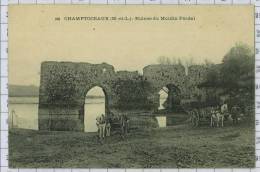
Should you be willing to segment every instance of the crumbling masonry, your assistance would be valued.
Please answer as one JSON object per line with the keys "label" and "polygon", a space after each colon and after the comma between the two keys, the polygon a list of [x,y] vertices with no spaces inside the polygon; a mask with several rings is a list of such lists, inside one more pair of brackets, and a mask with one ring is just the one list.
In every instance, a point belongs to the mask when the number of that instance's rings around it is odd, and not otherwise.
{"label": "crumbling masonry", "polygon": [[43,62],[41,66],[41,76],[39,102],[39,130],[63,130],[84,131],[84,109],[85,97],[88,91],[95,86],[102,87],[106,98],[106,110],[107,112],[119,107],[120,102],[125,100],[119,99],[116,91],[119,83],[122,81],[141,81],[149,84],[149,90],[145,90],[149,108],[155,111],[159,105],[159,96],[158,92],[165,86],[170,85],[174,85],[180,99],[180,104],[184,104],[198,95],[200,91],[197,87],[202,81],[203,83],[207,71],[205,66],[194,65],[188,68],[188,74],[185,73],[185,68],[181,65],[151,65],[144,67],[142,76],[138,72],[118,71],[116,73],[113,66],[105,63],[99,64],[64,62]]}

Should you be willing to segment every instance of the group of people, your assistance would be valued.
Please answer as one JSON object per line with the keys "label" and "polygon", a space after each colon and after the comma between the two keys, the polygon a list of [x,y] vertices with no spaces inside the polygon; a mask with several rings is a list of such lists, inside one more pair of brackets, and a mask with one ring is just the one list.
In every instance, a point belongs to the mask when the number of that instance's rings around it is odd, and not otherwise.
{"label": "group of people", "polygon": [[234,105],[229,111],[227,103],[223,103],[221,106],[207,107],[198,109],[194,109],[188,112],[191,116],[191,121],[193,126],[198,126],[202,118],[203,119],[210,119],[210,126],[212,127],[216,126],[217,127],[222,126],[222,128],[224,124],[224,120],[225,120],[229,119],[233,121],[233,124],[237,124],[238,122],[239,116],[241,115],[241,111],[239,107],[236,105]]}
{"label": "group of people", "polygon": [[211,122],[212,120],[211,126],[213,127],[215,122],[217,125],[216,124],[217,128],[219,126],[219,122],[221,122],[221,123],[222,128],[224,124],[223,123],[224,120],[228,120],[228,119],[233,121],[233,124],[237,124],[240,116],[242,116],[241,109],[236,105],[233,106],[230,110],[229,112],[228,107],[228,106],[225,102],[220,108],[220,110],[218,109],[215,110],[211,117]]}
{"label": "group of people", "polygon": [[[100,139],[104,139],[105,137],[109,137],[111,135],[111,131],[112,119],[111,115],[106,115],[102,114],[96,118],[96,123],[98,130],[98,135]],[[115,123],[119,123],[121,132],[121,135],[124,136],[128,133],[129,133],[130,123],[129,117],[125,114],[122,115],[121,114],[118,118],[114,118]]]}

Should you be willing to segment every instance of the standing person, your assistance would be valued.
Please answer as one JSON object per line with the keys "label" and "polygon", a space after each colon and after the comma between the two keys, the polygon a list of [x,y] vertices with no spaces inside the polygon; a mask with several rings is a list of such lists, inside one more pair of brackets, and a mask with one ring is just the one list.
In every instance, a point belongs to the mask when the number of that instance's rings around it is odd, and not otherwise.
{"label": "standing person", "polygon": [[101,116],[100,127],[101,132],[101,136],[104,140],[105,136],[105,132],[106,126],[105,116],[103,113]]}
{"label": "standing person", "polygon": [[110,136],[111,126],[111,118],[107,116],[106,121],[106,126],[105,124],[106,132],[106,136]]}
{"label": "standing person", "polygon": [[122,135],[124,135],[128,133],[129,131],[129,122],[130,122],[128,117],[126,116],[128,115],[123,114],[121,117],[121,129]]}
{"label": "standing person", "polygon": [[98,130],[98,137],[101,138],[100,129],[100,118],[102,117],[98,116],[96,119],[96,123]]}
{"label": "standing person", "polygon": [[221,113],[224,114],[228,112],[228,105],[226,103],[222,103],[224,104],[221,106]]}
{"label": "standing person", "polygon": [[221,107],[221,113],[224,117],[225,120],[227,120],[229,115],[228,114],[228,107],[227,103],[224,102]]}
{"label": "standing person", "polygon": [[233,120],[233,124],[237,124],[238,123],[238,119],[239,107],[236,105],[232,107],[231,112],[231,116]]}
{"label": "standing person", "polygon": [[121,131],[121,135],[124,135],[124,124],[125,126],[124,119],[124,115],[121,115],[120,118],[120,123]]}
{"label": "standing person", "polygon": [[127,128],[126,120],[126,116],[124,113],[120,118],[121,129],[121,133],[123,137],[126,133],[126,126]]}

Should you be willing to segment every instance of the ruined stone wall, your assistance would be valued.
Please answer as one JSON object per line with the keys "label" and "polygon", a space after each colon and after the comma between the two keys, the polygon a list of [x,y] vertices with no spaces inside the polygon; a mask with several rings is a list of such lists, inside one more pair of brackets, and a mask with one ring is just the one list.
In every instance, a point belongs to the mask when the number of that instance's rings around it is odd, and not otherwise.
{"label": "ruined stone wall", "polygon": [[179,91],[181,102],[181,104],[185,104],[185,103],[193,101],[197,101],[198,97],[201,97],[201,99],[205,98],[205,90],[200,89],[199,90],[198,85],[205,81],[206,76],[209,68],[204,65],[193,65],[188,67],[188,74],[186,75],[184,66],[180,65],[148,65],[150,66],[146,66],[143,70],[143,77],[153,84],[152,85],[154,88],[153,92],[151,95],[150,99],[154,101],[155,102],[159,103],[159,95],[158,93],[163,87],[171,84],[176,86],[178,91]]}
{"label": "ruined stone wall", "polygon": [[188,68],[188,72],[186,86],[186,98],[191,99],[193,99],[199,96],[204,96],[204,90],[198,88],[197,86],[203,82],[205,82],[206,77],[208,69],[206,66],[198,65],[193,65]]}
{"label": "ruined stone wall", "polygon": [[185,68],[181,65],[150,65],[143,68],[143,76],[147,81],[151,82],[154,88],[159,92],[161,88],[169,84],[173,84],[177,87],[182,91],[185,85],[185,81],[186,77],[185,72]]}
{"label": "ruined stone wall", "polygon": [[[129,104],[133,108],[142,108],[140,101],[145,104],[145,108],[149,107],[155,110],[159,104],[159,96],[158,92],[165,86],[171,84],[175,86],[182,99],[189,99],[195,96],[201,92],[196,86],[203,81],[207,71],[205,67],[201,66],[190,66],[188,75],[185,74],[185,68],[181,65],[152,65],[146,66],[143,70],[143,76],[136,72],[121,71],[115,72],[113,66],[105,63],[99,64],[65,62],[43,62],[41,68],[41,78],[39,104],[39,130],[69,130],[84,131],[84,109],[85,97],[88,91],[95,86],[103,88],[106,98],[106,110],[109,111],[114,108],[119,108],[119,105],[130,100]],[[127,94],[134,94],[129,100]],[[124,94],[126,96],[118,96]],[[122,85],[126,83],[130,84]]]}
{"label": "ruined stone wall", "polygon": [[185,93],[185,87],[186,77],[185,70],[184,66],[180,65],[150,65],[143,68],[143,75],[144,79],[151,83],[153,89],[152,89],[150,94],[148,98],[156,104],[155,106],[157,110],[158,106],[159,108],[159,104],[160,98],[159,91],[164,87],[168,86],[169,85],[175,85],[180,95],[178,95],[182,97],[182,93]]}
{"label": "ruined stone wall", "polygon": [[41,78],[39,104],[39,129],[48,130],[69,130],[84,131],[84,110],[85,97],[87,93],[92,87],[96,86],[100,86],[104,90],[107,100],[108,106],[112,105],[116,100],[112,99],[114,98],[111,88],[113,84],[113,78],[115,78],[115,72],[113,66],[104,63],[102,64],[76,63],[66,62],[43,62],[41,68]]}

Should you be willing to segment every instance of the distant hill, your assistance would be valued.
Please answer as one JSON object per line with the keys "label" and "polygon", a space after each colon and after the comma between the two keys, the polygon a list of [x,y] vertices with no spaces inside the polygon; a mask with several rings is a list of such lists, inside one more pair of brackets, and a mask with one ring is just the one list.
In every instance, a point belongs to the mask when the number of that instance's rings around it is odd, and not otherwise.
{"label": "distant hill", "polygon": [[[9,85],[9,96],[12,97],[38,97],[39,95],[39,88],[38,86],[30,85]],[[87,98],[103,98],[103,96],[95,95],[88,95]]]}
{"label": "distant hill", "polygon": [[12,97],[38,97],[39,95],[39,87],[32,85],[25,86],[19,85],[9,85],[8,90],[9,88],[9,96]]}

